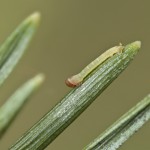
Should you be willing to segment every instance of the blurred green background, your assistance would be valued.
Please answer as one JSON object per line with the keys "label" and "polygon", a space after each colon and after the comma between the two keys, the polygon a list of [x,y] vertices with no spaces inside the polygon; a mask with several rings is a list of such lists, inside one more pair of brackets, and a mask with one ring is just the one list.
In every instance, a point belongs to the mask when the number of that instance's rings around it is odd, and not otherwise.
{"label": "blurred green background", "polygon": [[[42,16],[42,21],[39,29],[31,44],[23,58],[17,66],[15,70],[8,79],[1,89],[0,100],[0,104],[3,104],[8,97],[24,82],[39,72],[44,72],[47,78],[43,85],[27,104],[13,123],[1,140],[0,147],[1,150],[6,150],[26,131],[57,103],[70,89],[64,84],[64,80],[69,76],[78,72],[86,65],[107,49],[119,43],[126,44],[138,40],[142,40],[142,48],[138,55],[130,66],[116,79],[91,106],[77,119],[46,149],[49,150],[80,150],[115,121],[123,114],[145,96],[150,92],[149,88],[150,66],[150,14],[150,2],[145,0],[129,0],[123,1],[117,0],[113,1],[103,0],[32,0],[0,0],[0,42],[2,43],[23,19],[35,11],[41,12]],[[120,148],[122,150],[150,150],[150,123],[147,123],[144,127]]]}

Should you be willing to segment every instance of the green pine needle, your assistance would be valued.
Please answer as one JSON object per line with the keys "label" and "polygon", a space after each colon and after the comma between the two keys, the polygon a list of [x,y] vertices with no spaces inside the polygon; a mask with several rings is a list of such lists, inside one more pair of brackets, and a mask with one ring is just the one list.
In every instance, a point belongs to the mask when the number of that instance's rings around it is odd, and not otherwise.
{"label": "green pine needle", "polygon": [[85,146],[84,150],[115,150],[119,148],[122,144],[145,124],[150,118],[150,95],[144,98],[144,99],[131,109],[125,114],[109,128],[99,136],[92,142],[86,147]]}
{"label": "green pine needle", "polygon": [[39,74],[32,79],[27,82],[22,86],[7,100],[4,105],[0,107],[0,137],[1,137],[3,133],[7,128],[18,113],[20,109],[21,109],[24,104],[35,90],[40,86],[44,79],[44,75],[43,74]]}
{"label": "green pine needle", "polygon": [[30,16],[19,26],[18,27],[9,37],[1,46],[0,49],[0,85],[2,84],[14,68],[16,64],[17,64],[27,47],[39,23],[40,18],[40,14],[38,13],[34,13],[34,14]]}
{"label": "green pine needle", "polygon": [[141,42],[137,41],[125,46],[125,47],[122,53],[118,53],[108,59],[94,70],[92,72],[85,80],[82,85],[73,89],[49,112],[38,122],[26,133],[9,149],[12,150],[26,150],[24,149],[33,150],[42,150],[47,146],[68,126],[90,105],[106,88],[107,86],[111,84],[113,80],[117,78],[122,71],[126,68],[137,53],[139,49],[141,46]]}

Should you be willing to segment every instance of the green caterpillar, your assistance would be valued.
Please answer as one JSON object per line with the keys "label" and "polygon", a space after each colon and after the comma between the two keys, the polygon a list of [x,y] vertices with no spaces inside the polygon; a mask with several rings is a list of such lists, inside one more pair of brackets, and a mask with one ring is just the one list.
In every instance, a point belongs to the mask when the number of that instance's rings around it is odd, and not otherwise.
{"label": "green caterpillar", "polygon": [[66,80],[66,85],[70,87],[75,87],[81,85],[82,82],[84,78],[98,66],[102,63],[107,59],[111,57],[115,54],[119,52],[123,52],[122,51],[124,47],[123,45],[122,47],[121,43],[119,46],[116,46],[109,49],[105,52],[102,54],[88,65],[79,73],[71,77]]}

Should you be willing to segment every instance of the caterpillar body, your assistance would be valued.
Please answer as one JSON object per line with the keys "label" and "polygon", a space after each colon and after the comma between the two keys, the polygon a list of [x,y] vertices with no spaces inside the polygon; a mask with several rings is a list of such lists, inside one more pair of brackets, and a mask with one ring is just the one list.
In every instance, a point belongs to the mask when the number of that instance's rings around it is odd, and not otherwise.
{"label": "caterpillar body", "polygon": [[97,67],[106,60],[111,57],[115,54],[119,52],[123,52],[122,51],[124,47],[123,45],[122,47],[121,43],[119,46],[115,46],[109,49],[105,52],[102,54],[88,65],[79,73],[71,77],[66,80],[66,85],[70,87],[75,87],[81,85],[82,82],[86,76],[90,73]]}

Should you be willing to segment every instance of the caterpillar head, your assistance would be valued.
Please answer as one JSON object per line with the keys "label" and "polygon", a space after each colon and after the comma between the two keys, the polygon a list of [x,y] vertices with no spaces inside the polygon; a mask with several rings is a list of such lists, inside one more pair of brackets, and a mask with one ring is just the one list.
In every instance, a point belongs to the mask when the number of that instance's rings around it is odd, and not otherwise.
{"label": "caterpillar head", "polygon": [[70,87],[75,87],[81,85],[82,81],[79,77],[78,75],[75,75],[69,78],[65,81],[66,85]]}

